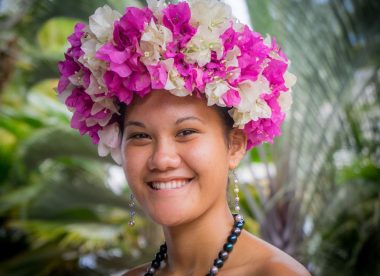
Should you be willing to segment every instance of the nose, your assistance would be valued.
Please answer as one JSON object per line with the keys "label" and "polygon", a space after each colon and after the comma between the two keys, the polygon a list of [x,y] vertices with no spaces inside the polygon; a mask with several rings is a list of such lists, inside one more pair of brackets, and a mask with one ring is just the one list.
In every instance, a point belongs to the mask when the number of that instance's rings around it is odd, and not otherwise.
{"label": "nose", "polygon": [[181,159],[177,151],[176,146],[174,142],[170,140],[165,141],[161,140],[156,143],[153,149],[152,155],[150,157],[148,161],[148,166],[149,170],[155,170],[164,171],[176,168],[180,165]]}

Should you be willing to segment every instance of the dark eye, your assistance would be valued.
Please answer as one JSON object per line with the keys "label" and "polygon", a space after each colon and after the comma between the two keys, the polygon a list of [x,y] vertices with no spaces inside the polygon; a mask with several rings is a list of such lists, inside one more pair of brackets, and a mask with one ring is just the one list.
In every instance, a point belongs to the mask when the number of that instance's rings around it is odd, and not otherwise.
{"label": "dark eye", "polygon": [[149,137],[149,135],[145,133],[135,133],[131,134],[128,138],[129,139],[138,139],[136,140],[144,139],[148,139]]}
{"label": "dark eye", "polygon": [[178,132],[177,136],[183,137],[188,136],[192,134],[196,133],[196,131],[191,129],[183,129],[185,130],[180,130],[182,131]]}

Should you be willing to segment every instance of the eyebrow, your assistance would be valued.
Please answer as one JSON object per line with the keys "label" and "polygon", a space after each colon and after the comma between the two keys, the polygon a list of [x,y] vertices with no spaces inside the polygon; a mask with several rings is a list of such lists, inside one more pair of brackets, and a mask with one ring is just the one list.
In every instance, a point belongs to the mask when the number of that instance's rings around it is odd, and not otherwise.
{"label": "eyebrow", "polygon": [[[203,123],[205,122],[199,118],[193,116],[189,116],[187,117],[180,118],[174,123],[177,125],[183,123],[184,121],[191,120],[197,120]],[[146,128],[145,124],[141,122],[137,121],[127,121],[124,127],[126,128],[130,126],[135,126],[143,128]]]}

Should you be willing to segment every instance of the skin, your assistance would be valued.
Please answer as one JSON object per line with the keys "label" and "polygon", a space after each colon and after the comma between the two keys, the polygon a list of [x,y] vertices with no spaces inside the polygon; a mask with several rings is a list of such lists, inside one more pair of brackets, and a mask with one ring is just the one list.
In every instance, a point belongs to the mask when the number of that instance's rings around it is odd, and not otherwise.
{"label": "skin", "polygon": [[[146,214],[162,226],[168,249],[167,265],[154,275],[205,275],[223,245],[233,226],[233,219],[226,200],[226,185],[229,171],[237,167],[245,153],[247,140],[243,130],[233,129],[226,136],[222,121],[216,110],[207,106],[205,101],[192,96],[180,97],[172,95],[166,91],[154,91],[142,99],[135,99],[132,105],[128,107],[125,116],[122,147],[123,155],[123,168],[130,187]],[[310,275],[304,267],[288,255],[244,230],[240,236],[231,253],[218,275]],[[153,181],[166,181],[174,179],[180,180],[191,179],[190,183],[179,189],[155,191],[148,184]],[[149,263],[127,271],[126,275],[144,275]]]}

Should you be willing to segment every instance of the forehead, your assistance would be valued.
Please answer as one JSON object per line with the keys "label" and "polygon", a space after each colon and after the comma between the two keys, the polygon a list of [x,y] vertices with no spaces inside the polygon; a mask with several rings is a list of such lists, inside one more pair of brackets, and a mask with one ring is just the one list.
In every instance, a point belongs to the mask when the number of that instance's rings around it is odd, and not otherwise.
{"label": "forehead", "polygon": [[137,120],[158,122],[162,123],[166,122],[175,121],[179,118],[189,116],[194,116],[204,120],[206,122],[212,122],[216,119],[215,123],[221,124],[221,122],[217,112],[214,108],[207,106],[206,100],[195,96],[189,96],[181,97],[173,95],[166,91],[153,91],[141,99],[136,97],[131,105],[126,108],[125,121],[132,120]]}

